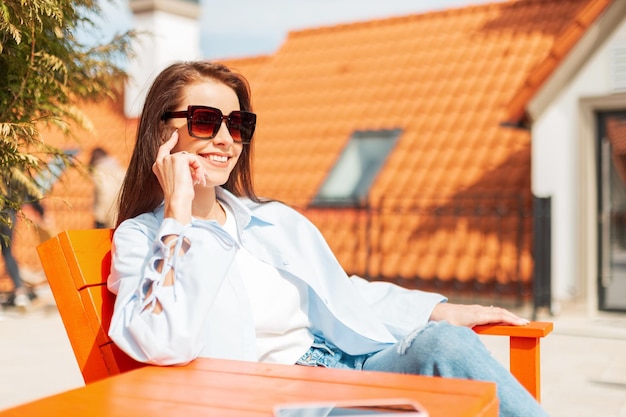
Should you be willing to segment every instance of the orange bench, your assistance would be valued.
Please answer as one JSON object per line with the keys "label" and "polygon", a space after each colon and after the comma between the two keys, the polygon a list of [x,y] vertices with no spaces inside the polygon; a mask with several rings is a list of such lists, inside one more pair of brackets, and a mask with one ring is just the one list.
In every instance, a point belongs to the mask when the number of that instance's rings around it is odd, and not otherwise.
{"label": "orange bench", "polygon": [[110,271],[112,230],[106,229],[64,231],[39,245],[37,249],[41,262],[85,383],[89,383],[145,365],[133,360],[117,347],[108,336],[108,332],[116,296],[107,289],[106,281]]}
{"label": "orange bench", "polygon": [[[76,358],[85,382],[89,383],[139,367],[144,365],[130,358],[115,345],[107,335],[113,310],[115,296],[106,288],[106,281],[110,270],[112,229],[94,229],[92,230],[73,230],[65,231],[39,245],[37,250]],[[480,334],[505,335],[510,337],[510,370],[535,398],[540,399],[540,339],[552,331],[552,322],[532,322],[524,327],[496,325],[477,326],[473,329]]]}

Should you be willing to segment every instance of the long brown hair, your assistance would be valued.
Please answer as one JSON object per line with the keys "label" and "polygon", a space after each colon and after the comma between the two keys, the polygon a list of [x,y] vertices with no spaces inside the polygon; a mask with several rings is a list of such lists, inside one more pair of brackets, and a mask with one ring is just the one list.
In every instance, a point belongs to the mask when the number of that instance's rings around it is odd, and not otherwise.
{"label": "long brown hair", "polygon": [[[173,128],[167,126],[160,118],[167,111],[172,111],[180,106],[185,88],[195,82],[206,80],[216,80],[233,89],[237,96],[241,110],[252,111],[250,87],[246,79],[223,64],[201,61],[175,63],[163,70],[155,79],[147,95],[139,122],[135,146],[122,187],[119,203],[117,226],[125,220],[153,210],[161,203],[164,197],[159,183],[152,170],[159,148],[173,134]],[[223,187],[237,196],[245,196],[256,202],[261,202],[254,192],[251,171],[252,148],[254,141],[245,145],[237,163]]]}

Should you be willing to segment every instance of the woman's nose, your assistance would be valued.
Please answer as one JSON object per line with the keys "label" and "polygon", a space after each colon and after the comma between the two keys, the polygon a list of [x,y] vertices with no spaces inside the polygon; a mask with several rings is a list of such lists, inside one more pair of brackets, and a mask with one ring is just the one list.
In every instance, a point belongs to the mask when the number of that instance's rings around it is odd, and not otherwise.
{"label": "woman's nose", "polygon": [[231,135],[225,121],[223,120],[217,133],[213,140],[216,145],[220,144],[223,145],[229,146],[233,144],[234,140]]}

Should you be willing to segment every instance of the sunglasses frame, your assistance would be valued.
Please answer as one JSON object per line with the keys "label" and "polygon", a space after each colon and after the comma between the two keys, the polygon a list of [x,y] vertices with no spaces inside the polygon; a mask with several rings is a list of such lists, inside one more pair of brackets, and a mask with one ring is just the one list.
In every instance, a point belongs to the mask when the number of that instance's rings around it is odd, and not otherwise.
{"label": "sunglasses frame", "polygon": [[[235,142],[239,143],[248,144],[251,142],[256,126],[256,114],[251,112],[236,110],[225,116],[220,109],[208,106],[196,105],[189,105],[186,111],[166,111],[161,118],[161,120],[165,121],[169,119],[180,118],[186,118],[187,122],[188,132],[190,136],[199,139],[211,139],[215,137],[219,131],[224,121],[225,122],[229,133]],[[198,110],[208,110],[216,113],[219,117],[221,119],[219,124],[213,128],[213,132],[207,136],[200,136],[193,133],[193,113]],[[253,120],[253,124],[250,130],[250,136],[248,140],[244,140],[241,130],[239,128],[239,136],[241,140],[235,140],[235,136],[231,133],[231,118],[239,113],[241,119],[245,116],[251,115]]]}

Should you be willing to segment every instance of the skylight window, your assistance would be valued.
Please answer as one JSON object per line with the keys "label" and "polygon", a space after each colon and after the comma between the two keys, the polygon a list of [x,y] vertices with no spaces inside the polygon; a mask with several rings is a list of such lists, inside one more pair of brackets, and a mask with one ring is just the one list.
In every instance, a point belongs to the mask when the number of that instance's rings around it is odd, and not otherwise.
{"label": "skylight window", "polygon": [[355,132],[319,191],[313,203],[316,206],[357,206],[365,204],[371,187],[375,179],[383,165],[388,155],[393,148],[401,132],[398,128],[394,130],[364,131]]}

